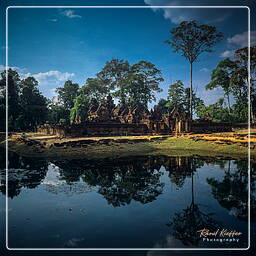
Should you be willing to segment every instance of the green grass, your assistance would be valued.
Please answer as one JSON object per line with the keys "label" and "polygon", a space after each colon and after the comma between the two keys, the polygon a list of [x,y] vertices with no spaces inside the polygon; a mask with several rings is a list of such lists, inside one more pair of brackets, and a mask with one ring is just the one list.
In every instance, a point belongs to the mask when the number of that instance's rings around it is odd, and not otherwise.
{"label": "green grass", "polygon": [[[112,159],[129,156],[147,155],[190,156],[194,155],[214,157],[226,157],[240,159],[247,159],[248,155],[248,148],[242,146],[237,143],[230,145],[221,145],[208,141],[194,141],[191,139],[184,137],[172,137],[165,140],[150,142],[143,142],[131,144],[127,143],[113,143],[110,145],[89,145],[85,147],[55,147],[53,146],[49,148],[38,149],[33,146],[28,146],[21,144],[16,144],[12,140],[9,144],[9,149],[25,156],[52,158],[63,158],[67,159],[80,158],[94,159],[107,158],[112,158]],[[256,148],[251,151],[251,158],[256,161]]]}

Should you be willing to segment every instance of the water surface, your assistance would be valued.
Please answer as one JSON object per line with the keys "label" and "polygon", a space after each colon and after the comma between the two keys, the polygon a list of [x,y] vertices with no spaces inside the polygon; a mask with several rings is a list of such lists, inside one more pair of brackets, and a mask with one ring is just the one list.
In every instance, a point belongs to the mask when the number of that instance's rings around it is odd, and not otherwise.
{"label": "water surface", "polygon": [[[150,156],[109,160],[88,161],[83,159],[77,160],[52,160],[29,158],[22,157],[9,151],[9,173],[8,198],[9,206],[8,213],[9,219],[8,224],[9,248],[142,248],[221,247],[234,247],[245,248],[249,245],[247,239],[248,233],[248,181],[247,162],[235,160],[224,160],[215,158]],[[227,242],[204,242],[197,231],[204,228],[211,230],[223,229],[240,231],[239,241]],[[5,180],[4,161],[1,162],[1,202],[5,201]],[[5,209],[1,207],[1,214],[5,213]],[[0,153],[2,160],[4,152]]]}

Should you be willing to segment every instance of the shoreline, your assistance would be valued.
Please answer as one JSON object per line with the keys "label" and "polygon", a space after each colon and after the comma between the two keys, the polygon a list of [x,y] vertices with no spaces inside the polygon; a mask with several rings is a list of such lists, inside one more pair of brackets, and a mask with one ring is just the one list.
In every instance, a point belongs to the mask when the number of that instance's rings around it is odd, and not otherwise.
{"label": "shoreline", "polygon": [[[60,138],[39,134],[27,134],[25,137],[24,134],[11,137],[8,141],[8,149],[22,156],[29,157],[54,159],[58,158],[67,159],[77,159],[81,158],[88,159],[102,159],[106,158],[113,159],[132,156],[155,155],[178,156],[196,156],[241,159],[248,160],[248,142],[244,136],[237,138],[225,134],[219,137],[219,134],[205,134],[201,135],[197,134],[183,135],[177,137],[165,136],[137,136],[115,137],[94,137],[72,138]],[[256,141],[251,142],[251,160],[256,162]],[[0,143],[0,147],[5,147],[5,142]]]}

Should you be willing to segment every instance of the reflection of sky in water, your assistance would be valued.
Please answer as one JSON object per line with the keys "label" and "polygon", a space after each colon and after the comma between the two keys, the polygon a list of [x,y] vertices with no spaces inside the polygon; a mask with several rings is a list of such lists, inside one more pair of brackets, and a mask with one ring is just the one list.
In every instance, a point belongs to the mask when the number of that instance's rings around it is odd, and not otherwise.
{"label": "reflection of sky in water", "polygon": [[[237,175],[238,171],[237,162],[231,161],[199,159],[195,161],[191,158],[173,159],[166,158],[162,159],[157,157],[153,160],[148,158],[136,159],[122,162],[90,163],[83,161],[62,162],[54,161],[45,166],[43,162],[39,167],[41,175],[33,174],[37,165],[33,163],[25,172],[16,172],[16,182],[11,189],[18,189],[9,200],[9,247],[16,247],[117,247],[132,247],[157,248],[184,247],[184,244],[174,231],[175,225],[167,225],[172,222],[176,215],[180,218],[183,214],[185,209],[191,209],[192,199],[194,204],[193,214],[206,215],[212,213],[211,218],[223,228],[240,230],[244,235],[239,244],[209,244],[200,242],[196,245],[186,245],[188,246],[209,247],[246,247],[247,227],[246,217],[239,207],[246,207],[246,202],[238,203],[234,198],[230,198],[234,205],[229,205],[230,192],[228,186],[224,187],[222,183],[228,177],[232,190],[236,189],[231,180],[235,178],[246,184],[247,169],[245,168],[242,180]],[[217,190],[213,196],[213,188],[209,183],[209,178],[214,184],[218,182]],[[188,220],[184,220],[185,228],[193,226]],[[192,169],[194,170],[193,179],[193,194],[192,191]],[[1,208],[0,215],[4,214],[3,208]],[[17,169],[13,169],[13,175]],[[1,195],[1,201],[5,197]],[[201,216],[197,216],[197,221]]]}

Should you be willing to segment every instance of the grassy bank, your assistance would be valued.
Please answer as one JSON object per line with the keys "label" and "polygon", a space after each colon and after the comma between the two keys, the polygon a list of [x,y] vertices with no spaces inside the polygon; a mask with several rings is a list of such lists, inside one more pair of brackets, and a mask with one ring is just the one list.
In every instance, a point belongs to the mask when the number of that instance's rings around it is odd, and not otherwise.
{"label": "grassy bank", "polygon": [[[221,142],[213,139],[209,140],[199,139],[201,140],[195,140],[196,136],[168,137],[155,136],[121,137],[104,137],[67,139],[58,139],[51,137],[44,137],[37,135],[32,135],[37,137],[37,143],[30,146],[15,139],[9,139],[9,150],[14,151],[21,155],[33,157],[56,158],[66,158],[64,159],[81,158],[93,159],[102,158],[117,158],[129,156],[148,155],[190,156],[194,155],[205,156],[233,158],[242,159],[247,159],[248,155],[248,147],[246,147],[246,141],[242,143],[239,141],[230,143]],[[256,160],[256,148],[251,149],[251,158]],[[5,146],[3,142],[1,146]]]}

